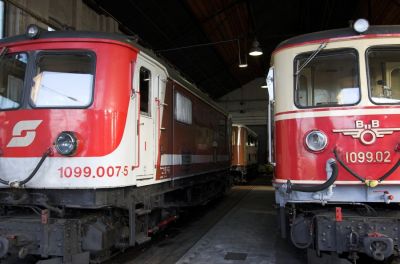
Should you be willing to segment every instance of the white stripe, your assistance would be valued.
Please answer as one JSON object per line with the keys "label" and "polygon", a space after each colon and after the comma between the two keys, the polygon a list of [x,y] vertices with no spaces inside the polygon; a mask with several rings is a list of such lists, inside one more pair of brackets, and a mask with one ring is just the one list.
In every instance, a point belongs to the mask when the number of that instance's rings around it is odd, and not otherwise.
{"label": "white stripe", "polygon": [[[213,155],[191,155],[171,154],[165,154],[161,155],[161,166],[181,165],[186,164],[195,164],[210,163],[214,162],[214,158]],[[217,157],[217,161],[228,161],[228,156],[226,155],[218,155]]]}
{"label": "white stripe", "polygon": [[[189,174],[178,176],[172,176],[165,179],[161,179],[156,181],[156,183],[160,183],[168,181],[174,181],[176,180],[183,179],[191,177],[199,176],[199,173],[191,173],[193,174]],[[214,170],[202,171],[200,174],[202,175],[204,174],[208,174],[212,173],[228,171],[231,168],[229,167],[222,167],[224,168],[219,168]]]}
{"label": "white stripe", "polygon": [[275,116],[275,121],[287,120],[292,119],[309,118],[322,117],[326,117],[349,116],[354,116],[377,115],[389,115],[400,114],[400,108],[393,108],[371,109],[362,109],[356,108],[354,109],[339,110],[321,111],[300,112],[284,114]]}

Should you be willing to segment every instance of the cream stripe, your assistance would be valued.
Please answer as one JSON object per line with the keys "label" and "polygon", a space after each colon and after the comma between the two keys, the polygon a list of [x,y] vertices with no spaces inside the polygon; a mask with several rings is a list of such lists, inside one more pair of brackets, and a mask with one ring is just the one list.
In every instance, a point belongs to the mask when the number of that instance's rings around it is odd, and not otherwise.
{"label": "cream stripe", "polygon": [[350,109],[342,110],[320,111],[300,112],[284,114],[275,116],[275,121],[279,121],[293,119],[309,118],[322,117],[326,117],[349,116],[354,116],[377,115],[389,115],[400,114],[400,108],[383,108],[381,109]]}
{"label": "cream stripe", "polygon": [[[324,183],[324,181],[316,180],[317,181],[307,180],[290,180],[291,183],[296,184],[320,184]],[[335,181],[334,184],[347,185],[364,185],[366,184],[359,181]],[[378,185],[396,185],[400,184],[400,181],[392,181],[386,180],[388,181],[384,181]],[[285,179],[275,179],[274,182],[280,184],[287,183],[287,180]]]}

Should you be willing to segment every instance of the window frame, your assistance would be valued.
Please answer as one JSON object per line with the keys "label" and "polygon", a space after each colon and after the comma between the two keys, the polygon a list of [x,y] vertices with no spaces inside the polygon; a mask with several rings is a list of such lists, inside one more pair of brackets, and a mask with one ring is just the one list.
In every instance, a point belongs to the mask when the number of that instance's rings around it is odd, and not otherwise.
{"label": "window frame", "polygon": [[[174,120],[179,123],[187,125],[192,125],[193,123],[193,101],[189,97],[185,95],[181,92],[177,91],[175,91],[174,98]],[[183,97],[189,101],[190,101],[191,105],[191,114],[190,123],[184,122],[186,121],[178,120],[177,117],[177,105],[176,100],[177,102],[177,97],[178,93],[181,97]]]}
{"label": "window frame", "polygon": [[[153,76],[152,72],[149,68],[144,66],[145,65],[139,65],[138,70],[138,88],[140,97],[139,104],[139,109],[140,115],[148,117],[151,117],[152,115],[152,99],[151,101],[152,95],[152,89],[153,79],[152,81]],[[142,68],[146,70],[150,73],[150,76],[148,88],[148,111],[146,112],[142,111],[141,109],[142,91],[140,83],[141,85],[141,79],[140,81],[141,76],[140,74]]]}
{"label": "window frame", "polygon": [[400,53],[400,45],[376,45],[368,47],[365,51],[365,59],[366,69],[367,81],[368,97],[371,103],[375,105],[400,105],[400,102],[394,103],[379,103],[372,100],[371,88],[370,81],[371,81],[370,74],[370,66],[369,62],[368,53],[372,50],[385,50],[383,51],[398,50]]}
{"label": "window frame", "polygon": [[35,57],[28,51],[20,51],[16,52],[6,53],[5,56],[15,54],[20,54],[22,53],[27,55],[27,60],[25,72],[24,76],[22,89],[24,89],[21,92],[21,99],[18,107],[14,108],[12,108],[0,109],[0,112],[5,111],[13,111],[21,109],[23,109],[26,104],[25,101],[27,90],[29,86],[27,86],[27,81],[28,83],[31,75],[31,62],[30,62],[32,57]]}
{"label": "window frame", "polygon": [[[77,49],[75,50],[51,50],[53,51],[45,50],[37,51],[35,54],[30,76],[30,81],[27,83],[28,87],[26,96],[28,97],[28,102],[29,106],[33,109],[86,109],[92,106],[94,101],[95,89],[96,85],[96,73],[97,57],[95,52],[90,50],[83,50]],[[35,106],[32,101],[31,94],[33,86],[34,81],[35,73],[38,68],[37,66],[40,58],[47,55],[73,55],[75,54],[89,55],[92,59],[91,64],[91,72],[93,76],[93,80],[91,90],[92,88],[92,92],[90,100],[88,104],[84,106],[49,106],[41,107]]]}
{"label": "window frame", "polygon": [[[319,53],[317,55],[311,62],[316,58],[323,56],[331,56],[341,54],[349,54],[355,55],[356,68],[357,72],[357,76],[356,76],[358,83],[359,96],[358,101],[352,104],[342,104],[338,105],[332,104],[309,106],[302,106],[298,104],[297,96],[296,91],[297,81],[300,76],[296,76],[293,74],[293,100],[295,106],[299,109],[304,109],[327,108],[334,107],[336,108],[341,107],[356,106],[361,102],[362,98],[362,92],[360,80],[360,70],[359,53],[357,49],[353,48],[340,48],[336,49],[323,50]],[[297,71],[296,62],[301,56],[306,58],[311,55],[313,51],[307,51],[296,55],[293,60],[293,73],[295,73]]]}

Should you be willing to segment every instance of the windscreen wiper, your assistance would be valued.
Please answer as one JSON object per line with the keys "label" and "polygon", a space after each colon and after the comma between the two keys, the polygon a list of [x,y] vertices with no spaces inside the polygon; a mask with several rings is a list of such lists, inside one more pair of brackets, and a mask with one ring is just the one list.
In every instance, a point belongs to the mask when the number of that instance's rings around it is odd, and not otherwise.
{"label": "windscreen wiper", "polygon": [[317,50],[314,51],[307,59],[298,69],[295,74],[296,77],[311,61],[312,61],[318,53],[324,49],[327,46],[328,42],[325,42],[321,43]]}
{"label": "windscreen wiper", "polygon": [[0,60],[4,58],[3,57],[7,54],[9,49],[7,49],[9,48],[5,46],[1,48],[0,53]]}

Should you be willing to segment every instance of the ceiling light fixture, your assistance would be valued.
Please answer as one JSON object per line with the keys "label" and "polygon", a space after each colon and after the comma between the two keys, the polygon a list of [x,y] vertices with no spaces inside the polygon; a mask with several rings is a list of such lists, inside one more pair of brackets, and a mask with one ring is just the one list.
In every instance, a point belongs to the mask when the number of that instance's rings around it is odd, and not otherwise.
{"label": "ceiling light fixture", "polygon": [[252,46],[249,52],[249,55],[254,56],[259,56],[263,54],[263,53],[260,47],[260,43],[256,40],[258,39],[254,39],[253,44],[252,42]]}
{"label": "ceiling light fixture", "polygon": [[241,52],[240,45],[240,41],[241,40],[237,39],[238,48],[238,52],[239,64],[238,63],[239,68],[246,68],[248,66],[247,61],[247,57],[245,53],[244,63],[243,61],[242,63]]}

